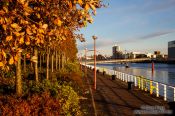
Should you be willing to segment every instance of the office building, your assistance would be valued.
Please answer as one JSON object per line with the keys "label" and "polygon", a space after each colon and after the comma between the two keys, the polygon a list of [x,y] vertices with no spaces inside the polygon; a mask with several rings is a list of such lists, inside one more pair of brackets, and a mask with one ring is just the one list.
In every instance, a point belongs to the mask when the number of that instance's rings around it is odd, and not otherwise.
{"label": "office building", "polygon": [[122,53],[120,48],[121,47],[116,45],[112,47],[112,55],[113,53],[112,58],[114,59],[118,59],[122,58]]}
{"label": "office building", "polygon": [[175,40],[173,41],[168,42],[168,60],[174,60],[175,62]]}

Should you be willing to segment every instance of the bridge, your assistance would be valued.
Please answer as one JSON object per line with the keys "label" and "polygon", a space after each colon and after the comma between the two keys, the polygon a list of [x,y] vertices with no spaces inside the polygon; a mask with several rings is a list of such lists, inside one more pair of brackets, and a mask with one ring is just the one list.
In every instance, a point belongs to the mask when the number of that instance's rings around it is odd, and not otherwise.
{"label": "bridge", "polygon": [[[138,58],[134,59],[117,59],[107,60],[103,60],[97,61],[95,62],[99,64],[102,63],[119,63],[132,62],[139,62],[150,61],[153,59],[149,58]],[[94,62],[92,59],[91,61],[87,61],[87,64],[93,64]]]}

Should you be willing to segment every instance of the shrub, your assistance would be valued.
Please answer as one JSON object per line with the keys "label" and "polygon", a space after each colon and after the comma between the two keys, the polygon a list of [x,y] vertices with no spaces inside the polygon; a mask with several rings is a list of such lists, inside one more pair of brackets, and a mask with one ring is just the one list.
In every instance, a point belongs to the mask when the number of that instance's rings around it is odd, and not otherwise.
{"label": "shrub", "polygon": [[60,111],[61,115],[64,115],[69,116],[73,115],[77,116],[81,116],[82,114],[80,110],[79,100],[79,96],[77,94],[73,89],[71,86],[67,85],[62,85],[60,88],[60,93],[58,97],[60,99],[61,109],[61,113]]}
{"label": "shrub", "polygon": [[65,65],[65,70],[66,68],[67,72],[80,72],[79,68],[79,64],[76,62],[67,62]]}
{"label": "shrub", "polygon": [[49,92],[44,92],[40,95],[36,94],[30,97],[26,100],[20,98],[18,99],[13,96],[0,97],[0,107],[1,115],[4,116],[8,115],[11,116],[18,116],[22,115],[26,116],[35,115],[53,115],[58,116],[60,111],[60,104],[58,99],[51,97]]}

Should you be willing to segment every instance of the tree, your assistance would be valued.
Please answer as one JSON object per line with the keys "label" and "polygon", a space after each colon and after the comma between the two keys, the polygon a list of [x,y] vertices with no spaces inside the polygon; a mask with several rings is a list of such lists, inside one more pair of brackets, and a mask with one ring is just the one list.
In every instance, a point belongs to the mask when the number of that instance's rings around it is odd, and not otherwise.
{"label": "tree", "polygon": [[[0,68],[4,70],[8,70],[10,65],[16,65],[16,70],[17,68],[16,75],[17,73],[16,79],[18,83],[16,86],[18,90],[17,94],[21,96],[22,88],[17,86],[21,84],[21,80],[18,73],[21,73],[20,68],[21,70],[21,63],[20,65],[21,57],[19,54],[24,51],[31,52],[25,49],[30,49],[34,48],[34,55],[31,60],[35,62],[35,78],[38,82],[38,70],[37,66],[38,60],[38,50],[44,49],[44,51],[47,51],[47,58],[49,58],[50,51],[54,51],[53,46],[61,46],[65,48],[62,53],[62,57],[66,57],[67,60],[73,60],[76,56],[77,49],[75,43],[75,31],[77,31],[81,28],[86,26],[87,22],[91,23],[93,22],[92,15],[96,13],[96,8],[100,8],[102,6],[100,0],[1,0],[0,5],[0,64]],[[56,51],[62,51],[62,47],[61,50]]]}

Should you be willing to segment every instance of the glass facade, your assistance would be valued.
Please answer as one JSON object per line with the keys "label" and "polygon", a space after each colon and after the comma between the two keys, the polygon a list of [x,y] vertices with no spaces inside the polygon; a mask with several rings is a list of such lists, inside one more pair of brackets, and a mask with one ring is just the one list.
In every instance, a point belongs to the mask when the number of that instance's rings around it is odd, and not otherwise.
{"label": "glass facade", "polygon": [[175,60],[175,41],[172,41],[168,42],[168,59],[171,60]]}

